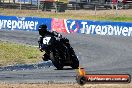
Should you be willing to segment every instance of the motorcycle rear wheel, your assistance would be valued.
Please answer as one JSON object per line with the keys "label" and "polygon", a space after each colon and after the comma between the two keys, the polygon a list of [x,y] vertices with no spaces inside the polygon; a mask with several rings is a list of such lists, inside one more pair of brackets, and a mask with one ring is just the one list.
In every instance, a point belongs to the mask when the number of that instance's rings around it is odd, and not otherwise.
{"label": "motorcycle rear wheel", "polygon": [[57,69],[58,70],[62,70],[63,68],[63,63],[62,65],[61,61],[59,61],[60,59],[58,58],[60,58],[58,54],[56,53],[58,52],[51,52],[50,54],[50,58],[53,64]]}

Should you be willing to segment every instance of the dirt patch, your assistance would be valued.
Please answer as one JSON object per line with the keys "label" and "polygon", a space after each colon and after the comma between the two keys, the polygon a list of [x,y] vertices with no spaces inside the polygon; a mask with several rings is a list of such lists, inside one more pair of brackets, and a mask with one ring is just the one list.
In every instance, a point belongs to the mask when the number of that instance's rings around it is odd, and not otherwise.
{"label": "dirt patch", "polygon": [[93,15],[102,16],[106,16],[104,15],[111,16],[109,15],[114,15],[118,16],[116,15],[123,16],[132,16],[132,9],[122,10],[117,10],[117,12],[114,8],[113,10],[95,10],[97,11],[93,10],[75,10],[71,11],[71,10],[66,11],[66,13],[70,13],[78,15],[82,15],[83,13],[83,16]]}
{"label": "dirt patch", "polygon": [[77,84],[9,84],[1,83],[0,86],[0,88],[132,88],[132,84],[131,83],[129,84],[87,84],[83,86],[81,86]]}

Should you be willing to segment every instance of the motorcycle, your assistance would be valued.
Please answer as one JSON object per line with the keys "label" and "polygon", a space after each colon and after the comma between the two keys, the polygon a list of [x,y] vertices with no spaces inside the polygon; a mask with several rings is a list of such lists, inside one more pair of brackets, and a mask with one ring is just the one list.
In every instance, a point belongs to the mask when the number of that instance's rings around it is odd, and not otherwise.
{"label": "motorcycle", "polygon": [[79,61],[72,47],[71,47],[68,39],[64,37],[59,38],[54,36],[48,35],[46,35],[43,39],[43,46],[45,46],[45,50],[46,48],[49,52],[49,57],[51,58],[49,58],[52,62],[55,67],[59,70],[63,69],[64,66],[70,66],[74,69],[77,69],[79,66]]}

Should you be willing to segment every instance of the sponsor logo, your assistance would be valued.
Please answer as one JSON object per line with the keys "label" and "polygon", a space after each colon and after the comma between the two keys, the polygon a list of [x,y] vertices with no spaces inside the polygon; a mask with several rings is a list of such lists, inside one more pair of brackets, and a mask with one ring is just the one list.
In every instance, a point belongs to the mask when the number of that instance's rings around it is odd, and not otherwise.
{"label": "sponsor logo", "polygon": [[70,29],[70,33],[74,33],[78,32],[79,28],[79,24],[75,21],[72,21],[74,22],[71,22]]}
{"label": "sponsor logo", "polygon": [[28,29],[33,30],[37,30],[37,28],[36,28],[38,24],[38,21],[34,21],[36,22],[32,21],[18,20],[19,21],[15,20],[0,20],[0,29],[7,29],[5,28],[13,30],[16,29],[20,29],[27,30]]}
{"label": "sponsor logo", "polygon": [[88,25],[87,22],[81,22],[82,26],[81,31],[81,33],[90,34],[106,35],[119,35],[128,36],[132,36],[132,27],[119,26],[109,25]]}

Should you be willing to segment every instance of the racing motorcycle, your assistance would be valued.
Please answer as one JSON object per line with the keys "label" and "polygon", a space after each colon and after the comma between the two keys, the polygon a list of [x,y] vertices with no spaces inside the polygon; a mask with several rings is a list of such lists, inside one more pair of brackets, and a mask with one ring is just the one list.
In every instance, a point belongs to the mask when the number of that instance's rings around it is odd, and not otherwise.
{"label": "racing motorcycle", "polygon": [[59,70],[63,69],[64,66],[70,66],[74,69],[77,69],[79,66],[79,61],[72,47],[71,47],[68,39],[64,37],[59,38],[54,36],[48,35],[46,35],[43,39],[43,43],[46,49],[48,49],[49,53],[49,57],[51,58],[49,58],[52,62],[55,67]]}

